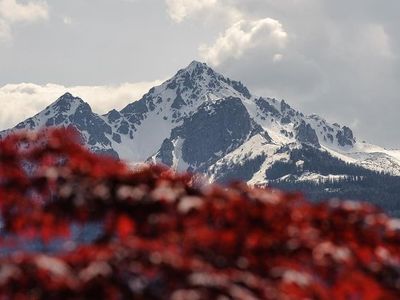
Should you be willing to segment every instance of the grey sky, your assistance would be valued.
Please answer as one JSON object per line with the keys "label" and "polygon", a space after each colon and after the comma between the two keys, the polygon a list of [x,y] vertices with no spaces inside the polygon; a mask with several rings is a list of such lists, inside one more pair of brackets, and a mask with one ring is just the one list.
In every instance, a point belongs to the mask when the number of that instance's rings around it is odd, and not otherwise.
{"label": "grey sky", "polygon": [[306,113],[316,113],[332,121],[352,126],[358,137],[384,146],[400,148],[399,112],[400,108],[400,17],[400,1],[393,0],[200,0],[64,0],[30,1],[0,0],[0,127],[15,125],[17,118],[23,118],[42,108],[63,90],[71,90],[88,101],[100,113],[112,107],[120,107],[133,100],[152,85],[170,76],[194,59],[205,61],[222,73],[244,82],[256,94],[286,99],[290,104]]}

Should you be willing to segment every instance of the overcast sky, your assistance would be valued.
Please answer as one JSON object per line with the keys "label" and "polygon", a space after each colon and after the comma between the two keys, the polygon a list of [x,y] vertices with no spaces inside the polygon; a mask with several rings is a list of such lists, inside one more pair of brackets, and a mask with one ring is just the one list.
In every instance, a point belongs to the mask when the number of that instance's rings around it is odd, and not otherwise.
{"label": "overcast sky", "polygon": [[308,114],[317,113],[328,120],[352,127],[359,139],[389,147],[400,147],[400,12],[400,0],[153,0],[0,0],[0,129],[12,126],[26,117],[33,115],[68,90],[89,102],[95,111],[103,113],[114,107],[119,108],[138,98],[152,86],[158,84],[195,59],[206,62],[220,72],[247,85],[254,94],[284,99],[294,107]]}

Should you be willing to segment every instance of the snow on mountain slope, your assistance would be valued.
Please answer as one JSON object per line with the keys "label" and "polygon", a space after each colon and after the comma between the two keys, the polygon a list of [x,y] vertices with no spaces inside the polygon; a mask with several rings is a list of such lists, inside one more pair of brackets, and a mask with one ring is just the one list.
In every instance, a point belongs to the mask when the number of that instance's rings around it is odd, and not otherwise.
{"label": "snow on mountain slope", "polygon": [[157,152],[163,143],[164,139],[168,137],[173,129],[181,125],[185,119],[195,113],[200,105],[207,103],[212,103],[217,100],[226,97],[250,97],[248,90],[238,82],[227,79],[206,66],[207,65],[197,62],[192,62],[187,68],[179,71],[176,75],[159,86],[151,89],[143,98],[130,104],[119,112],[113,110],[105,116],[111,126],[120,133],[128,137],[124,142],[124,149],[121,149],[120,143],[116,142],[113,146],[120,151],[122,159],[133,161],[144,161]]}
{"label": "snow on mountain slope", "polygon": [[[255,185],[262,185],[266,183],[265,174],[269,167],[276,161],[283,161],[288,158],[288,154],[280,154],[276,152],[281,148],[277,144],[273,143],[260,134],[256,134],[240,146],[217,161],[209,169],[207,173],[210,177],[211,181],[222,181],[227,182],[231,180],[245,177],[244,179],[249,183]],[[242,174],[246,172],[246,176]]]}
{"label": "snow on mountain slope", "polygon": [[348,175],[323,175],[316,173],[310,172],[306,172],[299,176],[290,174],[282,177],[279,180],[283,181],[288,180],[292,180],[300,182],[323,182],[336,181],[340,181],[345,179],[348,178]]}
{"label": "snow on mountain slope", "polygon": [[400,150],[387,150],[380,147],[356,141],[350,128],[330,123],[316,115],[307,116],[288,105],[285,101],[253,96],[243,84],[225,77],[202,63],[194,61],[188,67],[178,71],[176,75],[159,86],[153,88],[138,101],[133,102],[120,111],[113,110],[101,117],[92,111],[89,105],[82,100],[67,93],[37,115],[0,134],[4,135],[16,130],[34,130],[49,126],[75,126],[81,133],[85,144],[95,152],[111,154],[124,160],[135,163],[147,161],[161,162],[181,171],[196,171],[206,173],[212,180],[225,182],[234,179],[242,179],[254,184],[267,184],[267,172],[277,162],[290,160],[290,151],[306,145],[327,153],[348,163],[361,166],[372,170],[389,172],[400,176]]}
{"label": "snow on mountain slope", "polygon": [[345,149],[340,149],[334,148],[324,147],[324,149],[334,156],[349,163],[361,166],[368,169],[375,171],[389,173],[400,177],[400,158],[398,150],[388,150],[378,146],[369,144],[364,142],[356,142],[352,147]]}

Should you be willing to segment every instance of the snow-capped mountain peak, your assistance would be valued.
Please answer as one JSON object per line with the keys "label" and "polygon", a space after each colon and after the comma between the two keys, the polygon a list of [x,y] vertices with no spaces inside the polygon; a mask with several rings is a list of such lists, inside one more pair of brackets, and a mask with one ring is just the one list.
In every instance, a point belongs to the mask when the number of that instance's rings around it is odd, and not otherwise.
{"label": "snow-capped mountain peak", "polygon": [[[349,165],[357,167],[357,173],[367,169],[400,175],[400,151],[389,151],[377,146],[358,142],[350,128],[329,122],[317,115],[305,115],[292,107],[286,101],[252,95],[242,83],[228,78],[217,72],[204,63],[194,61],[188,66],[178,71],[174,76],[158,86],[152,88],[139,100],[132,102],[120,111],[114,109],[102,116],[93,112],[88,104],[79,98],[67,93],[36,115],[19,124],[14,128],[0,133],[3,136],[16,130],[34,130],[51,126],[75,126],[81,134],[85,143],[92,151],[111,155],[130,162],[141,162],[148,161],[162,163],[181,171],[191,171],[202,172],[215,181],[225,182],[235,179],[245,180],[252,184],[263,185],[275,180],[287,180],[293,178],[303,183],[312,178],[316,180],[327,180],[333,178],[348,178],[349,174],[343,174]],[[313,168],[317,163],[324,164],[324,168]]]}
{"label": "snow-capped mountain peak", "polygon": [[59,107],[65,109],[63,110],[68,110],[71,105],[77,105],[85,103],[81,98],[73,96],[71,93],[68,92],[64,94],[54,102],[51,106],[55,107]]}
{"label": "snow-capped mountain peak", "polygon": [[161,85],[150,90],[149,93],[144,96],[144,98],[157,98],[158,103],[164,100],[170,101],[174,99],[171,103],[171,109],[179,110],[186,106],[200,105],[200,102],[219,99],[224,97],[235,96],[250,98],[251,96],[249,91],[242,83],[231,80],[218,73],[204,63],[193,61],[189,66],[178,71],[175,76],[165,82]]}
{"label": "snow-capped mountain peak", "polygon": [[36,115],[20,123],[15,127],[18,129],[37,129],[38,127],[49,126],[55,126],[68,125],[70,121],[69,118],[77,113],[77,111],[91,111],[89,104],[85,102],[81,99],[79,97],[75,97],[69,93],[65,93],[53,103],[40,112]]}

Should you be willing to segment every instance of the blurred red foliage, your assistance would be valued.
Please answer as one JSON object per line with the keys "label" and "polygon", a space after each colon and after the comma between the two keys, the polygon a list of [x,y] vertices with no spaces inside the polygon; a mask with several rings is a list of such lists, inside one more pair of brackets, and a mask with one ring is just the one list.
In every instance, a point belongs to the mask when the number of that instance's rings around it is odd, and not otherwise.
{"label": "blurred red foliage", "polygon": [[[176,174],[159,166],[149,166],[133,171],[121,162],[90,153],[77,143],[73,131],[60,129],[35,134],[22,134],[9,136],[0,142],[0,204],[2,227],[0,248],[13,246],[14,251],[0,255],[0,299],[262,299],[400,299],[400,221],[391,219],[371,205],[345,201],[331,201],[313,205],[300,195],[249,187],[244,184],[235,184],[228,188],[199,185],[193,176]],[[101,234],[89,244],[76,243],[71,237],[71,224],[87,224],[91,222],[101,224]],[[28,251],[18,244],[21,238],[26,241],[40,239],[44,245],[61,238],[64,246],[56,251]],[[20,237],[15,242],[10,236]]]}

